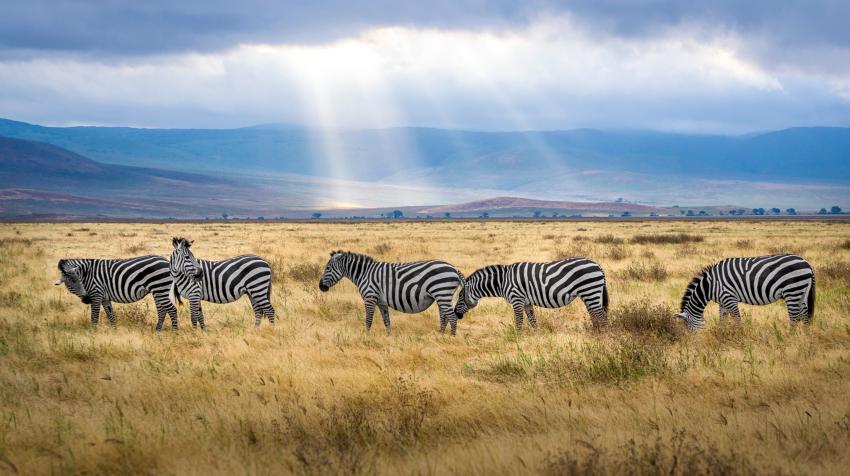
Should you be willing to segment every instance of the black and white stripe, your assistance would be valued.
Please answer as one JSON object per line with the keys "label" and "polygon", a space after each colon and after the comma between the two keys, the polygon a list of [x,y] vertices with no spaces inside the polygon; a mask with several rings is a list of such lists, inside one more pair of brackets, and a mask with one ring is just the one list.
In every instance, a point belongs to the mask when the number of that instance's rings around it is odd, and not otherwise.
{"label": "black and white stripe", "polygon": [[568,258],[547,263],[520,262],[507,265],[492,265],[479,269],[469,276],[457,302],[455,313],[460,317],[474,307],[482,297],[504,297],[513,307],[516,327],[521,330],[523,323],[523,310],[527,314],[528,322],[533,327],[537,326],[532,306],[555,308],[566,306],[578,296],[584,303],[595,326],[607,323],[608,295],[604,272],[598,264],[586,258]]}
{"label": "black and white stripe", "polygon": [[240,299],[242,295],[248,295],[254,312],[256,326],[260,325],[261,320],[264,314],[272,325],[275,320],[275,312],[270,302],[272,271],[267,261],[255,255],[244,255],[219,261],[212,261],[196,259],[190,250],[191,242],[183,238],[173,238],[173,249],[170,265],[171,275],[174,281],[172,288],[172,299],[175,303],[180,301],[181,295],[189,301],[192,325],[206,329],[200,302],[205,301],[216,303],[230,303]]}
{"label": "black and white stripe", "polygon": [[719,302],[721,316],[730,315],[736,319],[740,319],[738,303],[765,305],[784,299],[791,322],[801,321],[809,324],[814,313],[815,299],[815,280],[813,268],[805,259],[795,255],[781,254],[757,257],[724,259],[704,269],[702,273],[693,279],[687,288],[682,299],[680,312],[676,317],[682,318],[689,330],[695,330],[704,326],[704,310],[709,301]]}
{"label": "black and white stripe", "polygon": [[170,315],[173,329],[178,327],[176,309],[169,299],[169,291],[172,284],[168,262],[164,257],[150,255],[125,259],[64,259],[59,261],[58,266],[62,277],[54,283],[58,285],[64,284],[69,291],[80,298],[83,303],[91,305],[91,323],[96,326],[102,305],[111,324],[115,325],[115,317],[111,302],[128,303],[139,301],[149,293],[153,296],[158,315],[156,330],[161,330],[166,313]]}
{"label": "black and white stripe", "polygon": [[365,305],[365,323],[367,331],[371,328],[375,306],[379,307],[388,335],[391,329],[389,307],[405,313],[417,313],[426,310],[435,301],[439,307],[440,321],[440,332],[445,332],[446,325],[450,323],[451,335],[456,335],[457,318],[452,311],[452,300],[457,287],[463,284],[463,276],[456,267],[443,261],[434,260],[404,263],[388,263],[378,261],[368,256],[349,252],[335,251],[331,255],[319,284],[321,291],[327,291],[344,277],[349,279],[357,286]]}

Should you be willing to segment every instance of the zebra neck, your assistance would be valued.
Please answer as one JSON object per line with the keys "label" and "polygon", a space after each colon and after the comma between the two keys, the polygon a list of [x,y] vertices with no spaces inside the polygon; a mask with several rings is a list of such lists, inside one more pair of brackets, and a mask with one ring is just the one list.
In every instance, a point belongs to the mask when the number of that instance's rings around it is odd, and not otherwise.
{"label": "zebra neck", "polygon": [[493,266],[491,270],[487,275],[487,279],[482,281],[481,284],[477,290],[479,295],[483,297],[500,297],[506,295],[503,288],[505,283],[505,269],[500,266]]}
{"label": "zebra neck", "polygon": [[368,270],[370,263],[360,260],[352,260],[343,269],[343,277],[347,278],[360,288],[366,281],[368,281],[372,273],[368,272]]}

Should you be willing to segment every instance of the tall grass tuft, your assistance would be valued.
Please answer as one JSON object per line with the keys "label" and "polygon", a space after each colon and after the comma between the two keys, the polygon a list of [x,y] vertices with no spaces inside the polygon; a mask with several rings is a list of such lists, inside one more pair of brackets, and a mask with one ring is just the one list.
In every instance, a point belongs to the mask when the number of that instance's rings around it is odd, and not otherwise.
{"label": "tall grass tuft", "polygon": [[675,244],[700,243],[705,240],[704,236],[685,233],[680,233],[676,234],[640,234],[633,236],[630,242],[634,244]]}

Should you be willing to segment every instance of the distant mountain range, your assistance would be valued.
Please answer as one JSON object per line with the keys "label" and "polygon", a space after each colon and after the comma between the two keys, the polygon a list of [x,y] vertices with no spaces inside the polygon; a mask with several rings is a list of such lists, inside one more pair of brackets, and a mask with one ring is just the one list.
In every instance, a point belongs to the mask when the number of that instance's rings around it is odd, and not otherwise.
{"label": "distant mountain range", "polygon": [[152,129],[117,127],[45,127],[0,118],[0,136],[39,141],[59,146],[101,162],[178,170],[230,170],[340,177],[331,167],[347,168],[344,178],[358,180],[378,180],[436,167],[473,172],[483,167],[528,168],[535,170],[552,166],[573,170],[589,169],[630,173],[678,175],[716,179],[768,180],[785,179],[850,180],[850,128],[808,127],[742,136],[695,135],[652,132],[603,131],[590,129],[530,132],[484,132],[419,128],[325,131],[297,127],[268,125],[235,129]]}
{"label": "distant mountain range", "polygon": [[588,130],[511,132],[485,132],[416,128],[330,131],[272,124],[238,129],[150,129],[119,127],[46,127],[0,118],[0,188],[14,189],[15,206],[2,213],[54,210],[56,196],[39,208],[33,194],[50,193],[96,200],[128,199],[138,208],[103,208],[127,216],[161,216],[280,215],[317,209],[342,211],[354,206],[376,209],[467,202],[503,196],[566,202],[638,202],[646,207],[740,205],[747,207],[815,208],[850,204],[850,128],[800,128],[743,136],[708,136],[652,132]]}

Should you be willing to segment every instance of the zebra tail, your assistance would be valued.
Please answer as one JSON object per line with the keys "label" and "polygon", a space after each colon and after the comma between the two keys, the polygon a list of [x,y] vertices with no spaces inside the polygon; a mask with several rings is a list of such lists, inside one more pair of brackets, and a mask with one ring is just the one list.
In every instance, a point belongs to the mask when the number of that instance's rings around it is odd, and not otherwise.
{"label": "zebra tail", "polygon": [[175,282],[173,282],[169,291],[169,299],[175,307],[182,305],[182,301],[180,296],[179,291]]}
{"label": "zebra tail", "polygon": [[813,317],[815,310],[816,295],[815,288],[816,288],[815,283],[815,278],[813,273],[812,278],[812,283],[808,295],[807,299],[808,317],[809,321],[811,321]]}
{"label": "zebra tail", "polygon": [[607,282],[603,284],[603,288],[602,305],[603,309],[606,314],[607,315],[609,304],[609,298],[607,286]]}

